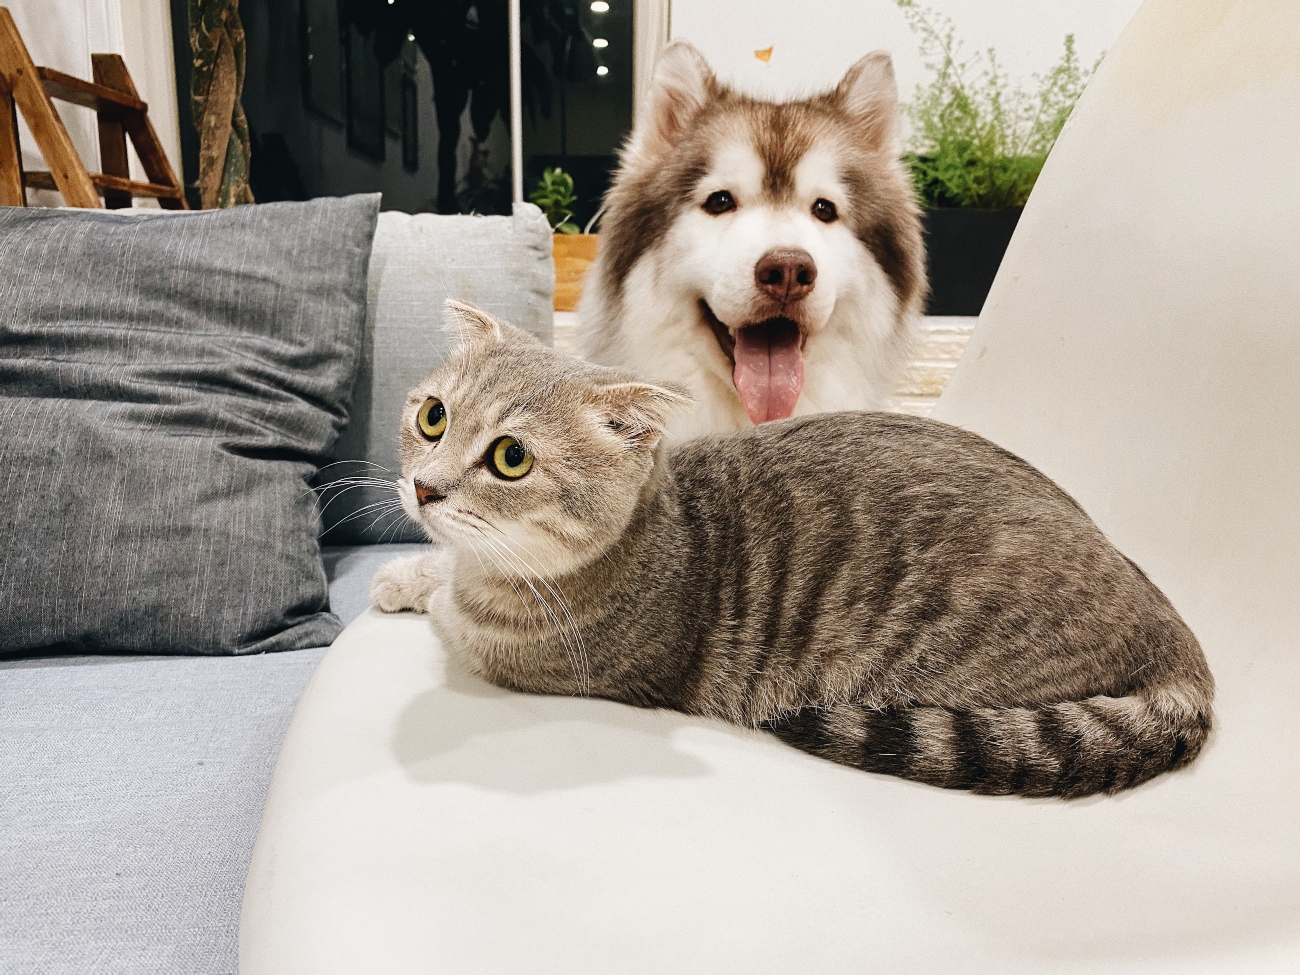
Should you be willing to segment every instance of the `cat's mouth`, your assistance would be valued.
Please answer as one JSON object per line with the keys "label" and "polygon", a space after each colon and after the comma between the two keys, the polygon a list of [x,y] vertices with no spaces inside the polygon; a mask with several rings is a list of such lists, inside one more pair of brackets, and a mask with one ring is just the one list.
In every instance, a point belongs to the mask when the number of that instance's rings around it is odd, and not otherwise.
{"label": "cat's mouth", "polygon": [[785,316],[777,316],[737,326],[725,325],[714,313],[705,300],[700,300],[701,316],[712,332],[720,348],[733,364],[733,382],[748,416],[755,425],[792,416],[804,383],[803,347],[807,337],[797,322]]}

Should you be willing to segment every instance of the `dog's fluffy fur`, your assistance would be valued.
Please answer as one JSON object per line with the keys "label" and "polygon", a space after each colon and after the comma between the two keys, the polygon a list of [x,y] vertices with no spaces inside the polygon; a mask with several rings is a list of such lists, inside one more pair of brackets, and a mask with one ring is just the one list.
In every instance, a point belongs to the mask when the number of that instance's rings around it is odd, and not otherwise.
{"label": "dog's fluffy fur", "polygon": [[[748,97],[720,83],[696,49],[682,41],[668,46],[657,65],[652,91],[605,200],[600,255],[589,273],[578,317],[584,354],[594,362],[622,367],[688,387],[699,405],[669,431],[675,439],[751,426],[750,414],[737,391],[736,344],[739,330],[777,323],[801,343],[803,384],[792,413],[879,408],[892,393],[904,366],[925,293],[924,253],[915,194],[897,152],[897,92],[890,56],[879,51],[855,63],[835,89],[808,99],[775,103]],[[757,283],[756,267],[773,250],[800,253],[815,263],[815,282],[806,294],[792,299]],[[729,193],[735,207],[720,213],[709,212],[720,190]]]}

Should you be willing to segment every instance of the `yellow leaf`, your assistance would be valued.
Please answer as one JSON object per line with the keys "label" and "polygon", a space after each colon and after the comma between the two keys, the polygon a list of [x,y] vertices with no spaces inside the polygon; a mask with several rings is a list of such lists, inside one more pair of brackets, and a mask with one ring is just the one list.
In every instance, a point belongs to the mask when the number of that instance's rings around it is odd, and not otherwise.
{"label": "yellow leaf", "polygon": [[772,45],[768,47],[754,52],[754,56],[761,61],[765,63],[769,63],[774,49]]}

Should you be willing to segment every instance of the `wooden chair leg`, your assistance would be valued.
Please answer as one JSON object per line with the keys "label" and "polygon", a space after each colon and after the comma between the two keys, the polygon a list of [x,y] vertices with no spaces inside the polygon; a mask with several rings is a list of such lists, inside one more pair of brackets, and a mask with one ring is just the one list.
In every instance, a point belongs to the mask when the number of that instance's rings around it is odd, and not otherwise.
{"label": "wooden chair leg", "polygon": [[[120,123],[130,137],[150,182],[181,188],[181,183],[175,173],[147,114],[128,113],[121,117]],[[92,54],[92,63],[95,82],[137,98],[138,94],[122,57],[116,54]],[[182,199],[159,198],[159,205],[166,209],[189,209],[181,193]],[[110,172],[105,161],[105,173]]]}
{"label": "wooden chair leg", "polygon": [[88,172],[80,159],[61,119],[50,103],[37,70],[7,9],[0,7],[0,71],[11,91],[13,100],[22,112],[37,144],[49,165],[55,184],[70,207],[101,208],[102,204]]}
{"label": "wooden chair leg", "polygon": [[[125,130],[121,113],[101,109],[97,114],[98,134],[100,150],[101,170],[104,174],[130,180],[130,171]],[[129,193],[105,190],[103,196],[105,208],[131,208],[133,199]],[[115,87],[102,76],[100,60],[103,55],[92,55],[95,83]]]}
{"label": "wooden chair leg", "polygon": [[18,138],[16,110],[11,93],[4,79],[0,76],[0,206],[26,206],[20,149]]}

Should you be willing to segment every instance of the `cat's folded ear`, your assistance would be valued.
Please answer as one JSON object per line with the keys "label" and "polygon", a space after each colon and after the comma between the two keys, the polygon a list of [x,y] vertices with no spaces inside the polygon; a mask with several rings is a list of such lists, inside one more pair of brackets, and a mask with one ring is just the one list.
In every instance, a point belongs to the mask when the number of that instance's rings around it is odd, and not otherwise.
{"label": "cat's folded ear", "polygon": [[449,334],[463,345],[487,345],[503,343],[516,344],[539,344],[537,339],[528,333],[512,326],[467,303],[449,297],[444,303],[444,324]]}
{"label": "cat's folded ear", "polygon": [[594,392],[595,405],[608,427],[632,446],[649,449],[658,443],[669,420],[674,414],[691,406],[694,400],[684,388],[670,383],[654,383],[629,379],[616,381],[597,387]]}

